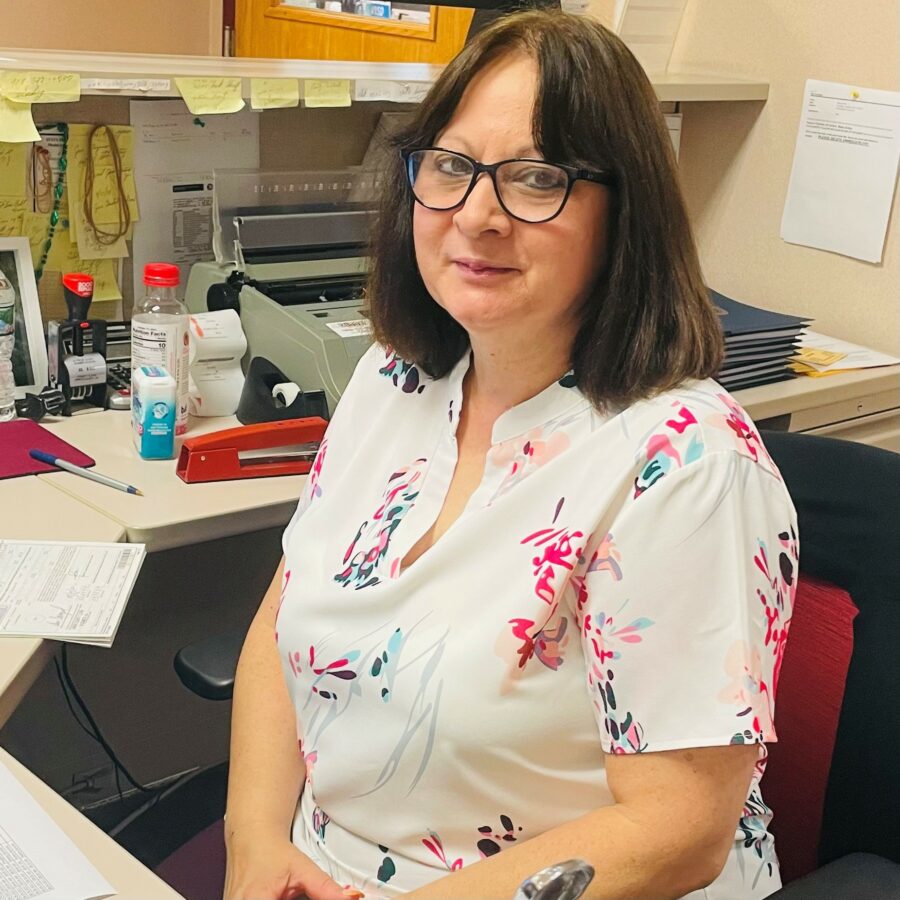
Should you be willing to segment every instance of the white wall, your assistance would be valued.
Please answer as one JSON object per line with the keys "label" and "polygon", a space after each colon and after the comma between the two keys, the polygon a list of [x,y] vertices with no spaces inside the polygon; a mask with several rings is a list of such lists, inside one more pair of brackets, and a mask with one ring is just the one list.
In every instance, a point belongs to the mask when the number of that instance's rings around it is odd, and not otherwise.
{"label": "white wall", "polygon": [[761,306],[815,317],[816,329],[896,354],[900,353],[900,227],[896,192],[883,259],[878,265],[783,242],[778,234],[790,172],[805,80],[813,78],[891,90],[900,90],[900,5],[894,0],[872,0],[855,5],[835,0],[688,0],[669,71],[727,74],[770,81],[770,94],[767,103],[685,103],[680,167],[708,284],[729,295]]}

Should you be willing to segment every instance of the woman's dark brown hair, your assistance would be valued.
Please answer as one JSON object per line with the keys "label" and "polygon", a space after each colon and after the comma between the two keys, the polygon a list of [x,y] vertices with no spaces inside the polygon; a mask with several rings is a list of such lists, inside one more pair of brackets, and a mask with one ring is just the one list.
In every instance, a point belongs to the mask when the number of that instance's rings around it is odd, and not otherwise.
{"label": "woman's dark brown hair", "polygon": [[373,267],[368,288],[368,302],[375,338],[438,379],[448,373],[468,347],[468,334],[430,296],[417,270],[412,234],[413,199],[399,150],[430,146],[449,122],[468,84],[486,64],[508,53],[524,53],[536,61],[538,84],[533,114],[534,143],[547,161],[613,171],[617,182],[610,189],[609,239],[605,269],[584,307],[583,322],[573,345],[571,363],[578,388],[599,408],[628,404],[691,379],[715,375],[721,362],[723,339],[715,312],[707,296],[678,180],[675,160],[656,96],[641,66],[620,39],[591,19],[556,12],[530,11],[511,15],[485,29],[445,68],[407,127],[396,135],[372,242]]}

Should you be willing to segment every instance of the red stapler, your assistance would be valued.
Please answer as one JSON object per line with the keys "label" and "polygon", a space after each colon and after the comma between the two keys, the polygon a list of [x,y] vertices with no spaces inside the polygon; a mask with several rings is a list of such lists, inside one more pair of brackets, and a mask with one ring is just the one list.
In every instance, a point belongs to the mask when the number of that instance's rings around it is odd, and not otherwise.
{"label": "red stapler", "polygon": [[327,422],[318,416],[234,427],[184,440],[176,468],[177,475],[188,483],[205,482],[309,473],[319,444],[325,433]]}

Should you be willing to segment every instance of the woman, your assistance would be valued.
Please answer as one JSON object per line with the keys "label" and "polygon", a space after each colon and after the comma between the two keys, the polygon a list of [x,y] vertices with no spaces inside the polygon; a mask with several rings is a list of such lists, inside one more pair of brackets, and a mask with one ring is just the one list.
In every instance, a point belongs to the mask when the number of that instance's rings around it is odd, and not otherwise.
{"label": "woman", "polygon": [[787,492],[745,412],[711,378],[721,360],[721,332],[703,286],[659,106],[643,71],[618,39],[588,19],[531,11],[488,28],[447,67],[398,142],[398,156],[385,188],[369,295],[376,342],[360,363],[329,428],[296,515],[284,535],[284,558],[247,638],[237,673],[227,827],[229,866],[226,897],[338,897],[510,898],[525,876],[556,861],[582,856],[597,870],[588,898],[764,898],[780,885],[760,789],[778,670],[788,628],[797,561],[796,518]]}

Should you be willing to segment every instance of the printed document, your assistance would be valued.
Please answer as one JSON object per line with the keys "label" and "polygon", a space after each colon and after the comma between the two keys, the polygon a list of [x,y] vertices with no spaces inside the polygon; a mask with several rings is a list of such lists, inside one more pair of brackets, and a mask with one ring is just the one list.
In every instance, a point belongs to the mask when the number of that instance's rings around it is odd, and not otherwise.
{"label": "printed document", "polygon": [[900,157],[900,93],[808,79],[780,235],[785,241],[834,252],[874,263],[881,261]]}
{"label": "printed document", "polygon": [[96,870],[78,848],[31,796],[24,786],[0,759],[0,896],[14,898],[33,898],[37,900],[90,900],[113,895],[117,892]]}
{"label": "printed document", "polygon": [[145,547],[141,544],[62,542],[37,542],[0,540],[0,635],[42,637],[79,643],[111,646],[145,555]]}

